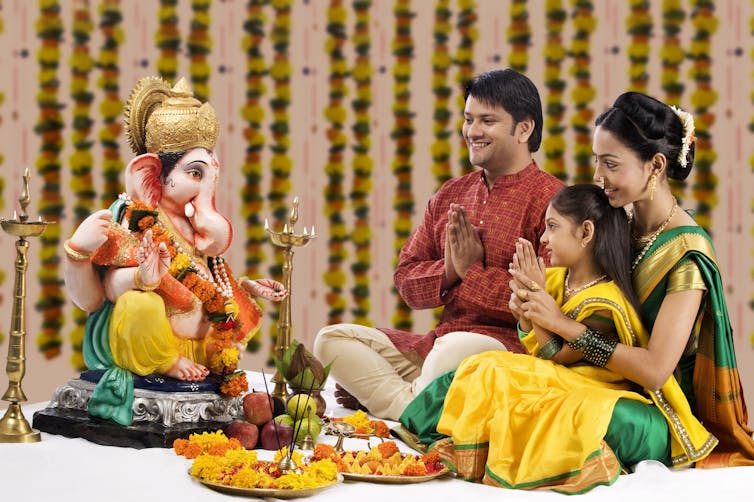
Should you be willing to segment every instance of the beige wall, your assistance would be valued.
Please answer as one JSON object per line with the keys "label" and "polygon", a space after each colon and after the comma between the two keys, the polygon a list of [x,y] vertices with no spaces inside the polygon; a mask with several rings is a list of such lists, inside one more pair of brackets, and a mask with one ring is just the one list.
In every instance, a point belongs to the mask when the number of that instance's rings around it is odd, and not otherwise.
{"label": "beige wall", "polygon": [[[713,38],[713,84],[720,95],[714,107],[713,145],[718,155],[714,170],[719,180],[712,230],[723,274],[742,376],[750,403],[754,401],[754,353],[750,339],[754,326],[754,317],[748,303],[752,295],[752,201],[754,197],[754,175],[748,164],[754,147],[747,125],[752,116],[752,39],[748,28],[754,9],[749,1],[716,2],[719,27]],[[328,321],[322,276],[327,266],[327,220],[324,214],[325,165],[327,161],[326,121],[322,112],[328,100],[328,60],[324,51],[327,3],[323,0],[293,1],[290,55],[292,63],[291,146],[293,165],[291,198],[297,194],[302,200],[300,225],[315,225],[321,237],[295,255],[293,310],[293,335],[309,344],[317,329]],[[6,97],[0,108],[0,150],[4,157],[0,173],[5,182],[3,217],[11,216],[21,185],[20,177],[25,166],[34,170],[40,140],[32,129],[39,116],[36,101],[38,76],[36,22],[39,15],[37,2],[5,0],[0,11],[5,27],[0,36],[0,90]],[[393,2],[375,0],[371,12],[373,83],[372,129],[373,189],[371,196],[372,259],[371,278],[371,318],[375,325],[390,325],[395,300],[391,295],[395,180],[390,170],[395,146],[391,140],[393,87],[391,46],[393,35]],[[245,146],[242,130],[245,126],[239,111],[245,101],[245,58],[241,45],[247,3],[239,0],[214,1],[211,10],[212,54],[211,97],[223,127],[218,149],[223,169],[217,205],[235,222],[237,238],[227,256],[235,271],[243,268],[243,220],[240,213],[241,168]],[[413,181],[417,220],[435,186],[430,172],[432,132],[431,58],[434,1],[414,1],[412,31],[415,47],[411,84],[411,105],[416,126]],[[591,106],[597,113],[628,87],[626,18],[628,1],[604,0],[594,2],[598,23],[591,39],[591,75],[597,94]],[[119,54],[121,96],[125,99],[134,82],[146,74],[156,74],[154,36],[157,26],[158,0],[121,1],[125,34]],[[32,307],[40,295],[37,279],[39,245],[32,241],[28,289],[27,355],[29,364],[24,386],[31,401],[47,400],[55,386],[75,374],[68,363],[70,348],[67,342],[62,357],[45,362],[34,347],[40,319]],[[479,0],[477,4],[479,38],[474,49],[475,72],[505,65],[509,46],[505,38],[509,22],[509,1]],[[65,30],[58,76],[61,83],[59,100],[67,104],[63,111],[67,125],[62,160],[70,155],[70,75],[66,65],[71,49],[71,1],[61,1]],[[533,30],[528,73],[543,92],[544,2],[530,1],[530,24]],[[10,321],[14,250],[12,238],[0,234],[0,267],[7,275],[0,287],[0,330],[7,333]],[[651,40],[649,92],[660,97],[661,1],[651,2],[655,36]],[[265,348],[260,354],[247,356],[241,364],[250,370],[263,368],[269,331],[264,327]],[[190,1],[180,0],[180,32],[185,44],[190,16]],[[688,107],[695,84],[687,75],[691,62],[682,65],[686,88],[683,104]],[[94,120],[101,126],[96,102],[102,97],[95,84],[101,72],[94,70],[89,84],[95,93]],[[41,182],[39,175],[32,178],[32,215],[36,215]],[[431,324],[431,312],[415,315],[415,329],[424,332]],[[72,203],[69,169],[64,168],[61,181],[67,203]],[[95,188],[101,189],[100,146],[95,144]],[[102,44],[102,34],[96,28],[90,45],[95,56]],[[71,230],[71,207],[66,208],[66,216],[60,223],[66,236]],[[567,21],[563,33],[564,45],[570,45],[573,28]],[[273,84],[267,77],[266,122],[270,121],[269,101]],[[350,2],[345,2],[349,34],[354,20]],[[687,20],[682,34],[687,46],[692,27]],[[182,56],[179,74],[188,76],[188,62]],[[571,89],[570,59],[562,67]],[[696,203],[688,192],[683,206],[694,209]],[[121,153],[127,161],[130,151],[121,137]],[[352,90],[345,103],[350,126]],[[66,333],[71,330],[70,309],[66,309]],[[354,253],[348,243],[347,274]],[[353,60],[353,46],[345,45],[349,62]],[[269,63],[271,48],[268,40],[263,47]],[[350,226],[353,211],[347,207],[344,215]],[[267,32],[274,15],[267,6]],[[450,48],[457,46],[457,34],[451,34]],[[453,106],[453,123],[460,117],[458,108]],[[265,194],[270,184],[267,174],[262,189]],[[347,172],[344,187],[350,188],[351,176]],[[573,152],[570,146],[566,157],[570,166]],[[449,2],[455,14],[459,2]],[[458,70],[452,68],[450,75],[452,83]],[[139,65],[144,58],[148,61],[147,69]],[[568,115],[574,111],[567,100]],[[541,151],[534,157],[542,163]]]}

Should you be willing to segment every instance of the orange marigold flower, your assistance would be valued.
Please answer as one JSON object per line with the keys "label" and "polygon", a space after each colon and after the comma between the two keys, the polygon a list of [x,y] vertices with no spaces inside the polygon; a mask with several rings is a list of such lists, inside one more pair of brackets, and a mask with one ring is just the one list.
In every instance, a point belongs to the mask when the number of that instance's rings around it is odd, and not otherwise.
{"label": "orange marigold flower", "polygon": [[141,231],[151,228],[155,224],[155,220],[153,216],[149,215],[151,216],[146,216],[141,218],[138,222],[138,226]]}
{"label": "orange marigold flower", "polygon": [[435,466],[441,462],[440,456],[436,451],[432,451],[427,453],[422,456],[421,460],[425,465],[430,466]]}
{"label": "orange marigold flower", "polygon": [[222,383],[220,387],[220,390],[223,395],[227,397],[235,397],[240,395],[248,390],[248,384],[245,373],[239,373]]}
{"label": "orange marigold flower", "polygon": [[374,434],[379,437],[386,438],[390,436],[390,430],[385,422],[380,420],[372,420],[371,422],[374,429]]}
{"label": "orange marigold flower", "polygon": [[198,275],[194,272],[188,272],[183,278],[181,282],[186,288],[190,289],[196,284],[199,279]]}
{"label": "orange marigold flower", "polygon": [[208,313],[216,313],[223,312],[224,308],[224,302],[225,300],[223,296],[219,294],[215,294],[209,299],[204,304],[205,308]]}
{"label": "orange marigold flower", "polygon": [[313,456],[314,460],[322,460],[328,458],[333,458],[339,456],[332,445],[327,444],[323,443],[318,443],[315,447],[313,452]]}
{"label": "orange marigold flower", "polygon": [[377,447],[381,454],[383,458],[388,458],[399,451],[399,450],[395,442],[391,441],[387,441],[378,445]]}

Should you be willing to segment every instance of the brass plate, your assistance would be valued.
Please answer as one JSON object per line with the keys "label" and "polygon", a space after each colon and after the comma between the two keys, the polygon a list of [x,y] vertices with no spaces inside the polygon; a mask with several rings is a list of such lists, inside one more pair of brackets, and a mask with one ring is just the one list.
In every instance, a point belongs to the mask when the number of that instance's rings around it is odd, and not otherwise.
{"label": "brass plate", "polygon": [[249,497],[265,498],[267,497],[283,499],[287,499],[305,497],[311,496],[323,490],[333,486],[343,481],[344,477],[339,473],[336,481],[332,483],[311,488],[297,489],[248,488],[236,487],[208,481],[192,476],[189,469],[189,476],[198,482],[216,491],[228,494]]}
{"label": "brass plate", "polygon": [[392,484],[408,484],[425,482],[442,476],[448,473],[449,469],[447,467],[437,472],[419,476],[395,476],[340,472],[346,480],[362,481],[375,483]]}

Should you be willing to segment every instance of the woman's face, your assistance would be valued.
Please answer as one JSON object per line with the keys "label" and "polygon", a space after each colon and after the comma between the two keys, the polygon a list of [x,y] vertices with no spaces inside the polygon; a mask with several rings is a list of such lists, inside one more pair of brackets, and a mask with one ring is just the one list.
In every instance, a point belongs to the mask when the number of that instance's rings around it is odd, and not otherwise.
{"label": "woman's face", "polygon": [[552,266],[565,267],[571,267],[584,259],[584,255],[586,248],[581,245],[582,241],[580,227],[575,224],[571,219],[560,214],[556,209],[549,205],[545,214],[545,230],[541,236],[540,241],[546,249]]}
{"label": "woman's face", "polygon": [[649,198],[649,180],[651,173],[651,161],[643,162],[636,153],[621,142],[610,132],[597,126],[594,133],[593,142],[593,148],[595,168],[594,180],[603,187],[612,207],[622,207],[635,202]]}

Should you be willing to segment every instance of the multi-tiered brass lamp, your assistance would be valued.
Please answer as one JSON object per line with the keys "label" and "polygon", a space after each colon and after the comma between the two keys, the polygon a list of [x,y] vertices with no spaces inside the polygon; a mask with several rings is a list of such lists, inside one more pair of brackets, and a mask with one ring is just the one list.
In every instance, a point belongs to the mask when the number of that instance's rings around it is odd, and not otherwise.
{"label": "multi-tiered brass lamp", "polygon": [[[278,329],[275,356],[280,360],[291,343],[291,300],[293,295],[292,284],[293,256],[295,247],[303,247],[316,237],[315,231],[312,225],[310,233],[305,226],[302,234],[296,234],[293,228],[299,217],[298,211],[299,201],[298,197],[294,197],[293,206],[289,214],[289,222],[284,225],[282,231],[276,232],[270,229],[267,221],[265,218],[265,229],[274,245],[283,248],[284,260],[282,270],[282,282],[288,294],[281,303],[278,325]],[[275,383],[272,395],[284,400],[288,394],[284,377],[278,369],[271,381]]]}
{"label": "multi-tiered brass lamp", "polygon": [[39,237],[49,223],[42,221],[41,217],[36,221],[30,220],[26,209],[30,202],[28,183],[29,179],[28,167],[23,176],[23,189],[19,198],[21,214],[14,213],[14,219],[0,219],[3,231],[18,238],[15,245],[17,253],[15,264],[15,277],[11,324],[6,370],[9,382],[8,388],[1,399],[10,403],[0,423],[0,443],[29,443],[41,441],[40,433],[32,429],[25,417],[19,403],[28,401],[21,385],[26,370],[25,341],[26,333],[25,326],[26,272],[28,265],[27,257],[29,246],[28,237]]}

